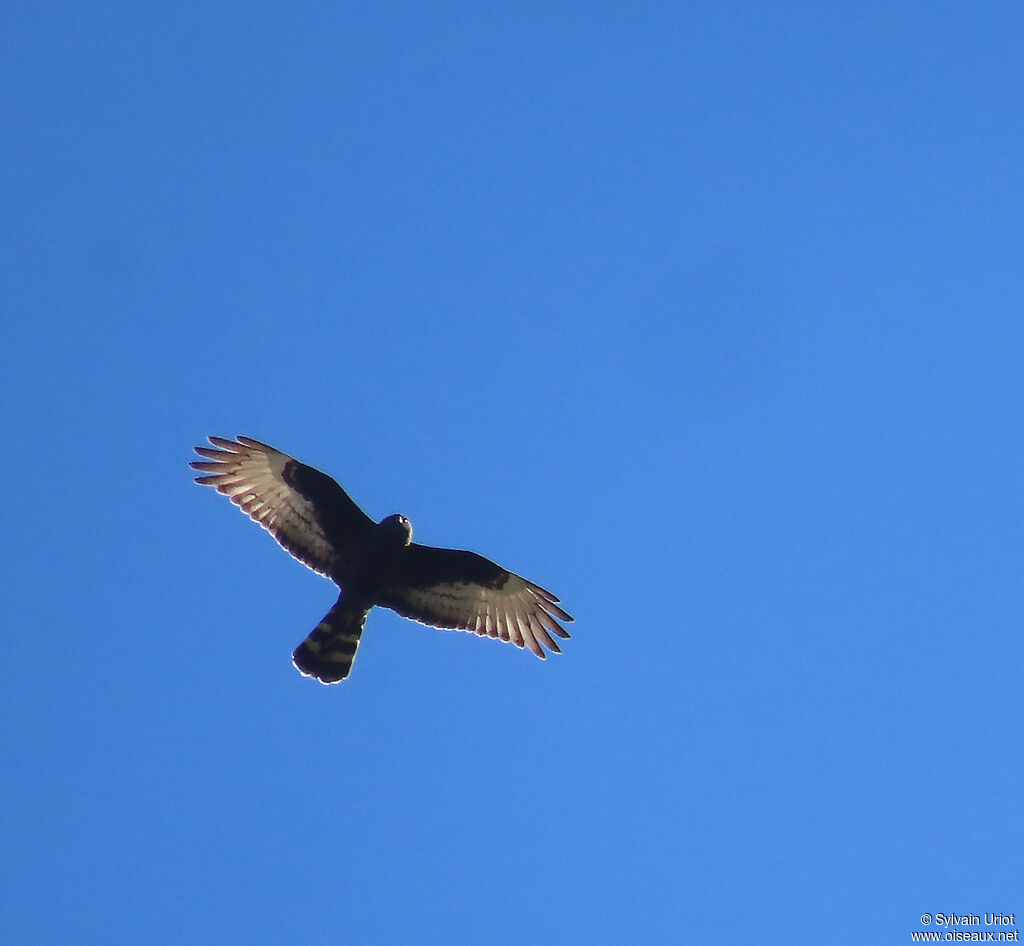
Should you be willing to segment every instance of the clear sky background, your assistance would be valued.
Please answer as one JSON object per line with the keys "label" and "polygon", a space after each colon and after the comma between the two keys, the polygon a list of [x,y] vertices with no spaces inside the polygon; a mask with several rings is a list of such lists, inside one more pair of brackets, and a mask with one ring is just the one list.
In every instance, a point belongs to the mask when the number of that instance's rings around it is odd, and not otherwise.
{"label": "clear sky background", "polygon": [[[1024,11],[1018,3],[385,3],[7,3],[0,18],[0,243],[4,489],[0,939],[10,944],[903,943],[925,912],[1015,912],[1023,924],[1022,622]],[[191,482],[191,448],[209,434],[260,438],[334,475],[374,519],[402,511],[425,543],[474,549],[553,590],[577,619],[563,655],[543,663],[507,644],[428,629],[381,610],[371,614],[352,678],[330,689],[298,676],[289,654],[334,601],[333,587],[292,560],[223,498]]]}

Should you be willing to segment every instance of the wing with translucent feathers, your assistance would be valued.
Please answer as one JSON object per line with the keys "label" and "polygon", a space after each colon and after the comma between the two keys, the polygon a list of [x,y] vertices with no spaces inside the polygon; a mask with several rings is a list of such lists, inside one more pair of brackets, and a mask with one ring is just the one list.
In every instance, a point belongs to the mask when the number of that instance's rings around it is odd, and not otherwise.
{"label": "wing with translucent feathers", "polygon": [[378,603],[404,616],[435,627],[467,630],[529,648],[537,657],[545,658],[544,646],[555,653],[561,651],[551,636],[570,637],[556,619],[568,621],[574,620],[558,604],[559,599],[544,589],[472,552],[436,548],[412,544],[394,578],[378,599]]}
{"label": "wing with translucent feathers", "polygon": [[283,548],[314,571],[343,582],[360,552],[365,535],[375,525],[332,478],[259,441],[239,436],[236,441],[210,436],[213,448],[198,445],[195,449],[205,460],[189,464],[206,475],[196,477],[197,483],[214,487],[271,533]]}

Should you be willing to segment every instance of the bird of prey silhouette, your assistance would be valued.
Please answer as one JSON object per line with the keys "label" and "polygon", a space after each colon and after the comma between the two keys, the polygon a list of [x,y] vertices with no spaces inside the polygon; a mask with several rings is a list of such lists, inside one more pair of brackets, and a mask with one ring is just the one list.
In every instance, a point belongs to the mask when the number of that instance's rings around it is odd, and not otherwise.
{"label": "bird of prey silhouette", "polygon": [[412,543],[412,528],[406,517],[395,514],[375,524],[331,477],[257,440],[240,436],[235,441],[210,436],[211,447],[194,447],[203,460],[189,463],[204,474],[195,478],[197,483],[215,487],[270,533],[285,550],[311,569],[335,582],[342,589],[336,603],[292,655],[297,670],[326,684],[338,683],[349,675],[369,609],[378,604],[401,615],[434,627],[466,630],[528,648],[539,658],[560,650],[551,635],[569,638],[556,619],[572,621],[553,594],[473,552],[429,547]]}

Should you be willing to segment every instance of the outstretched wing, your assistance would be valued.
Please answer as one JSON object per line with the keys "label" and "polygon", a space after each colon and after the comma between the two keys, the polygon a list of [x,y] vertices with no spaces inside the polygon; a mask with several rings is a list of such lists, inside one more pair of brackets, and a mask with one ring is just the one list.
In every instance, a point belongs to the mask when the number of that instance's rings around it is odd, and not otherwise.
{"label": "outstretched wing", "polygon": [[542,660],[546,655],[542,645],[554,652],[561,652],[551,635],[566,638],[570,636],[555,619],[574,620],[557,603],[559,599],[542,588],[472,552],[436,548],[411,544],[398,571],[377,602],[404,616],[435,627],[467,630],[527,647]]}
{"label": "outstretched wing", "polygon": [[190,466],[207,474],[195,478],[197,483],[214,487],[270,532],[283,548],[314,571],[344,583],[362,549],[363,538],[374,524],[331,477],[259,441],[240,436],[235,441],[210,436],[214,448],[198,446],[194,450],[208,460],[191,462]]}

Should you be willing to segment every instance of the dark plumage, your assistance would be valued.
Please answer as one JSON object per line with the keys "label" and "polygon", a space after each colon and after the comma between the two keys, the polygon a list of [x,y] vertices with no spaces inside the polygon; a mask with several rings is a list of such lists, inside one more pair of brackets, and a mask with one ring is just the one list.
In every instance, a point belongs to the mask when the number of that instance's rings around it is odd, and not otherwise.
{"label": "dark plumage", "polygon": [[206,459],[189,464],[204,473],[195,482],[214,487],[266,529],[294,557],[339,586],[341,593],[335,605],[292,655],[299,671],[326,684],[339,682],[349,675],[369,609],[378,604],[407,617],[435,627],[468,630],[530,648],[537,657],[546,658],[544,648],[560,652],[552,636],[570,637],[556,619],[572,621],[553,594],[474,553],[412,544],[412,529],[406,517],[394,514],[375,524],[331,477],[251,438],[239,436],[236,441],[210,436],[213,447],[198,446],[194,450]]}

